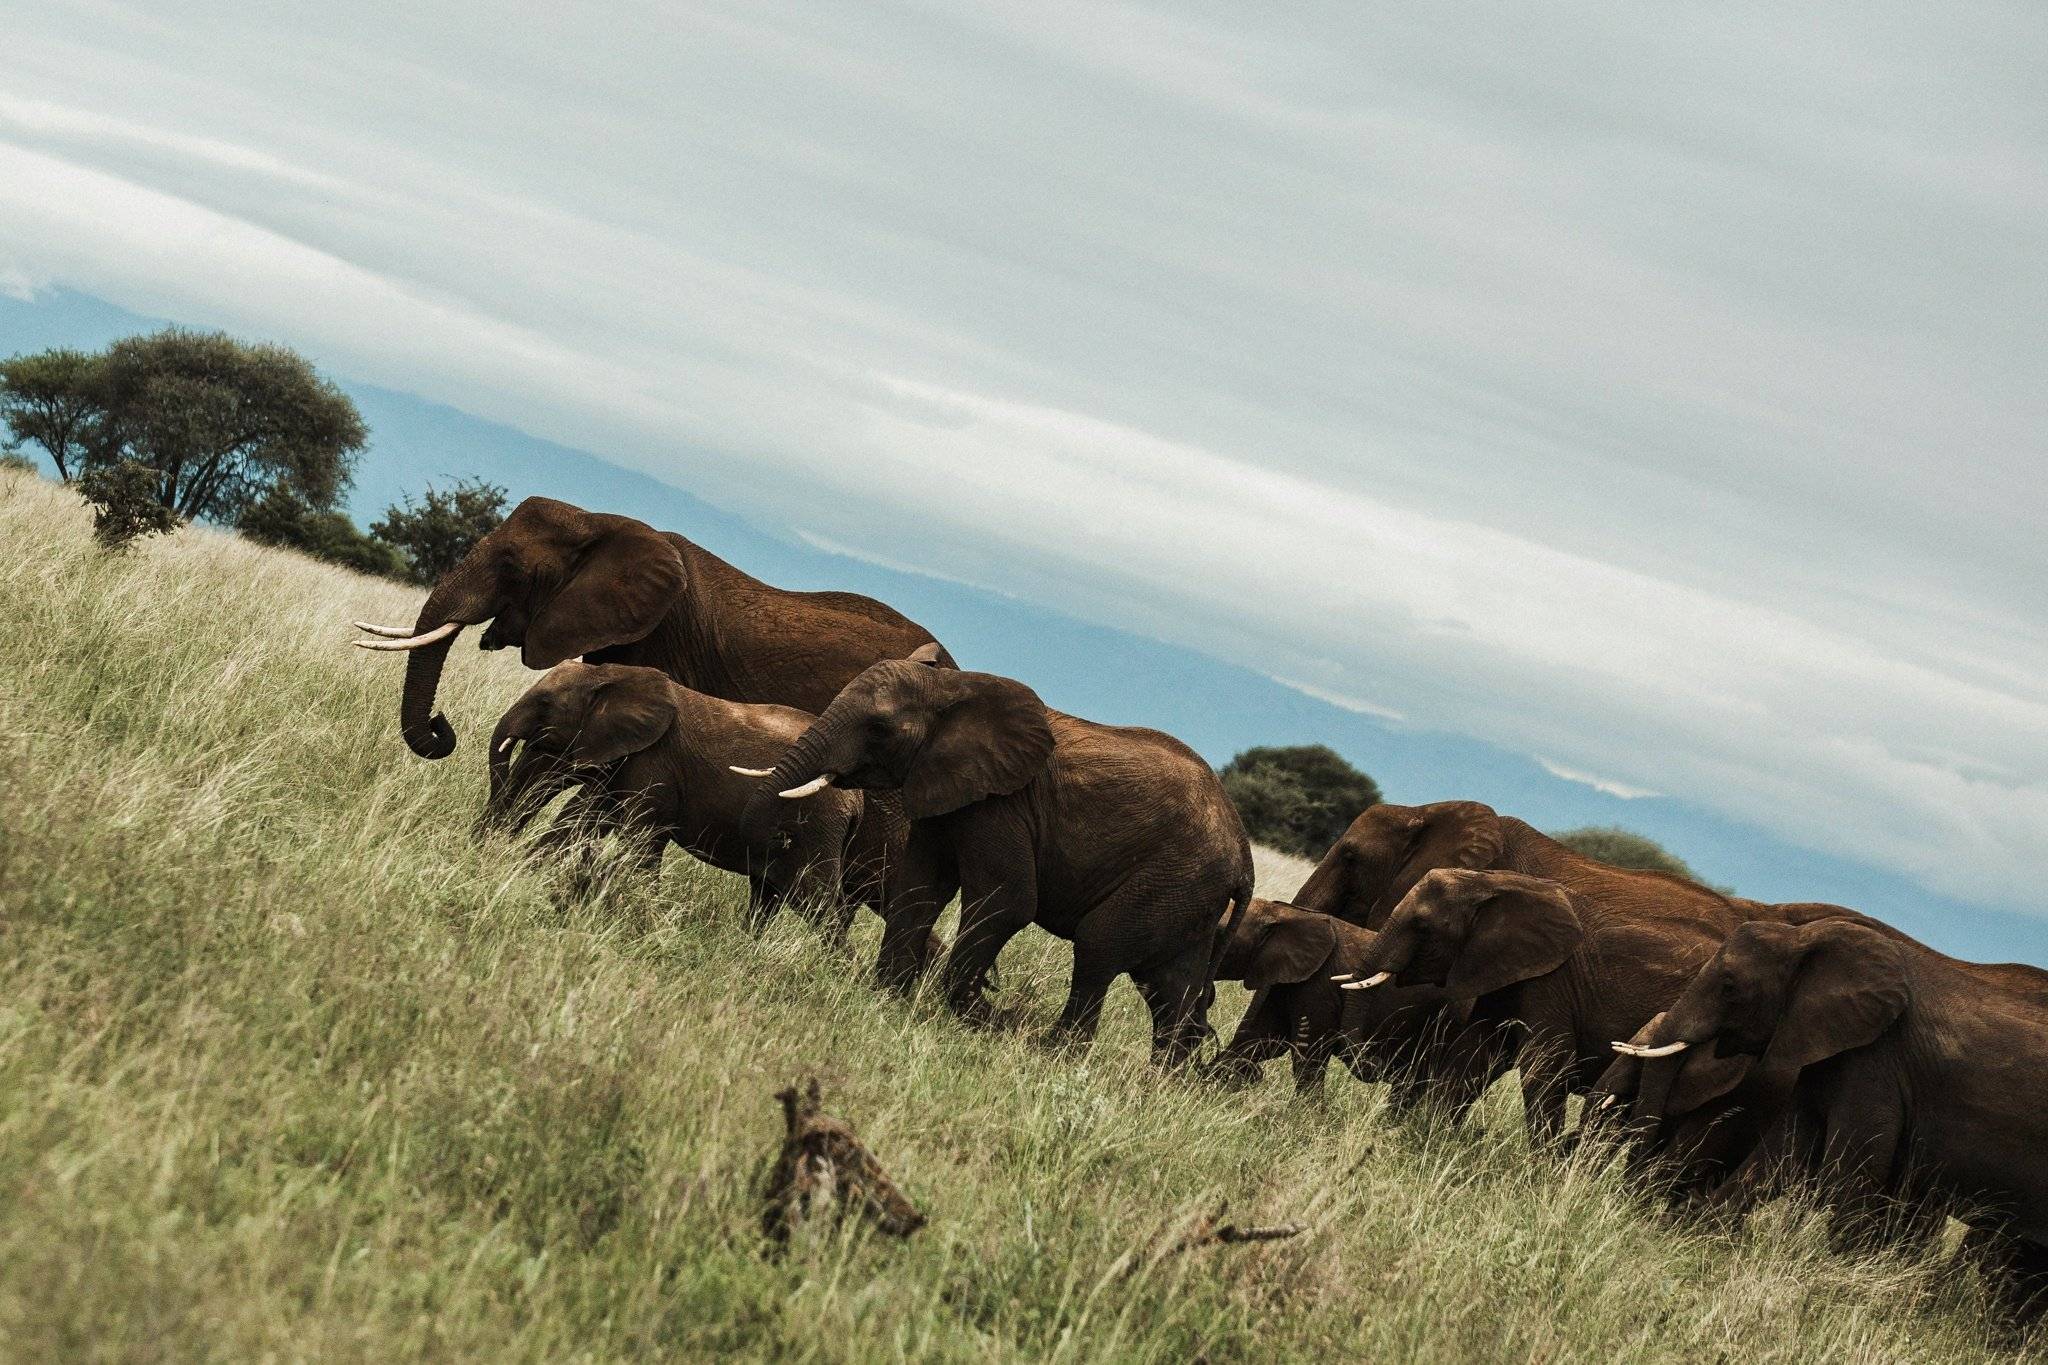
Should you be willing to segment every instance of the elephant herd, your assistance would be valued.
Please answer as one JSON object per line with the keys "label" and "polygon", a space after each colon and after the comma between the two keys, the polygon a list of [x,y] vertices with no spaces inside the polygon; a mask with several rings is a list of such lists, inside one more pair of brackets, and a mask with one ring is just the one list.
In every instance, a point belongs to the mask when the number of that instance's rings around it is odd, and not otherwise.
{"label": "elephant herd", "polygon": [[[1477,802],[1374,806],[1359,815],[1288,904],[1254,898],[1249,841],[1212,768],[1158,730],[1097,724],[1051,710],[1022,682],[962,669],[928,631],[871,597],[774,589],[686,540],[629,518],[529,498],[434,586],[412,627],[367,626],[363,648],[407,652],[401,733],[422,758],[447,757],[456,738],[433,698],[453,638],[479,625],[482,649],[513,647],[543,676],[505,712],[491,739],[485,829],[522,828],[565,791],[570,799],[540,840],[574,852],[609,833],[652,866],[670,843],[747,879],[756,924],[788,902],[841,944],[861,904],[882,917],[878,983],[907,992],[931,972],[957,1015],[979,1017],[989,972],[1010,937],[1032,922],[1073,944],[1072,980],[1056,1033],[1079,1044],[1092,1038],[1109,985],[1129,974],[1151,1012],[1154,1060],[1228,1085],[1253,1080],[1264,1062],[1289,1057],[1299,1091],[1318,1093],[1331,1060],[1386,1090],[1396,1111],[1453,1123],[1499,1078],[1517,1072],[1531,1143],[1550,1152],[1590,1138],[1627,1141],[1632,1169],[1680,1208],[1727,1217],[1796,1184],[1821,1201],[1847,1244],[1932,1237],[1953,1214],[2026,1311],[2048,1294],[2048,971],[1953,960],[1870,917],[1831,904],[1750,902],[1674,876],[1605,866]],[[1228,1046],[1198,1065],[1216,980],[1242,980],[1255,995]],[[961,914],[950,946],[934,928],[957,895]],[[1569,1097],[1585,1097],[1577,1129],[1568,1131]]]}

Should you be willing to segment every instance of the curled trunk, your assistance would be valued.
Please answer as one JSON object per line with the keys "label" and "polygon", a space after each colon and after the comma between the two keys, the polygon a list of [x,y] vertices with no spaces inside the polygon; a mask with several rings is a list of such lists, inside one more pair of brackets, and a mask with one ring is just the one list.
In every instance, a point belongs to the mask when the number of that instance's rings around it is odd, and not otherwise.
{"label": "curled trunk", "polygon": [[[406,743],[419,757],[435,760],[447,757],[456,747],[456,733],[444,715],[433,710],[440,675],[456,634],[409,652],[401,702],[401,730]],[[489,618],[495,607],[479,592],[483,547],[481,543],[436,585],[422,608],[415,625],[415,634],[424,634],[451,622],[467,626]]]}

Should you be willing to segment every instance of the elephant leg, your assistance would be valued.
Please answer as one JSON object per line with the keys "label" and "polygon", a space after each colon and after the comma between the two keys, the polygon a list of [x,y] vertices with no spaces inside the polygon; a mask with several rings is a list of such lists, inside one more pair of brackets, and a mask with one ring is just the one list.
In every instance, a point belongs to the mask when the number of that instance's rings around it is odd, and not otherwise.
{"label": "elephant leg", "polygon": [[1051,1038],[1057,1045],[1084,1051],[1094,1038],[1108,990],[1119,973],[1117,969],[1101,961],[1098,955],[1076,944],[1069,991],[1060,1014],[1053,1027]]}
{"label": "elephant leg", "polygon": [[1153,1025],[1152,1061],[1169,1069],[1187,1065],[1213,1032],[1207,1021],[1207,1011],[1215,996],[1210,975],[1209,943],[1202,942],[1162,965],[1133,974],[1133,978],[1150,1011]]}
{"label": "elephant leg", "polygon": [[1326,1094],[1326,1074],[1333,1051],[1325,1041],[1318,1041],[1311,1043],[1297,1043],[1293,1048],[1290,1059],[1296,1097],[1302,1100],[1320,1100]]}
{"label": "elephant leg", "polygon": [[940,941],[934,932],[937,921],[960,888],[950,851],[939,838],[914,827],[898,869],[890,877],[882,940],[876,966],[876,979],[886,989],[907,995],[936,961]]}
{"label": "elephant leg", "polygon": [[745,924],[749,932],[759,936],[782,906],[783,890],[764,873],[749,872],[748,879],[749,893]]}
{"label": "elephant leg", "polygon": [[1268,988],[1256,993],[1236,1028],[1229,1044],[1202,1068],[1203,1076],[1231,1086],[1251,1085],[1259,1079],[1260,1068],[1264,1063],[1290,1054],[1291,1036],[1286,1011],[1279,1007],[1276,990]]}
{"label": "elephant leg", "polygon": [[1570,1038],[1550,1029],[1531,1028],[1517,1052],[1516,1063],[1521,1075],[1525,1122],[1532,1150],[1557,1152],[1565,1126],[1570,1072],[1572,1063]]}
{"label": "elephant leg", "polygon": [[789,895],[805,918],[819,927],[831,947],[843,951],[851,924],[851,904],[843,901],[840,893],[842,877],[840,862],[835,854],[823,853],[802,863],[793,880]]}
{"label": "elephant leg", "polygon": [[968,1019],[983,1014],[985,980],[1007,942],[1037,917],[1038,903],[1035,861],[1028,834],[1021,827],[974,828],[977,839],[961,853],[960,878],[962,906],[958,932],[942,972],[947,1003],[955,1014]]}

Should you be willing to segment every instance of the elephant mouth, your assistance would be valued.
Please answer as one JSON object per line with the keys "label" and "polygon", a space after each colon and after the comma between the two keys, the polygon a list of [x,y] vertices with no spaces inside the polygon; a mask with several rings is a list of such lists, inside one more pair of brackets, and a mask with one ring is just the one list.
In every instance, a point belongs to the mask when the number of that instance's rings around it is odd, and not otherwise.
{"label": "elephant mouth", "polygon": [[510,647],[523,647],[523,632],[507,626],[494,618],[489,626],[484,630],[479,640],[479,649],[485,651],[495,651]]}

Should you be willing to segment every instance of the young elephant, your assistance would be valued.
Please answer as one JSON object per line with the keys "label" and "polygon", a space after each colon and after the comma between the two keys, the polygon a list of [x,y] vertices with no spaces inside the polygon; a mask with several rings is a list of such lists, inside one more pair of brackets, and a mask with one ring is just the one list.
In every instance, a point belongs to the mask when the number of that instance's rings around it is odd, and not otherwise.
{"label": "young elephant", "polygon": [[[1895,1228],[1902,1199],[1910,1211],[1932,1202],[1968,1210],[1972,1224],[2037,1249],[2048,1248],[2048,1169],[2039,1158],[2048,1141],[2048,995],[2035,968],[1962,963],[1854,918],[1822,918],[1799,924],[1752,922],[1735,932],[1652,1029],[1620,1050],[1654,1061],[1702,1050],[1755,1059],[1744,1085],[1778,1097],[1778,1113],[1760,1116],[1766,1130],[1737,1177],[1755,1184],[1755,1173],[1788,1163],[1816,1180],[1846,1239],[1864,1244]],[[1666,1100],[1667,1115],[1684,1117],[1678,1102]]]}
{"label": "young elephant", "polygon": [[985,976],[1010,937],[1033,922],[1074,944],[1073,982],[1058,1024],[1062,1034],[1082,1042],[1092,1038],[1107,989],[1119,974],[1130,974],[1152,1013],[1155,1060],[1183,1063],[1206,1036],[1213,969],[1223,942],[1218,916],[1251,900],[1252,870],[1248,839],[1212,768],[1186,746],[1159,731],[1096,724],[1049,710],[1029,688],[1010,679],[941,667],[916,657],[873,665],[853,680],[774,765],[765,790],[805,801],[834,788],[897,792],[914,824],[906,872],[893,899],[877,974],[900,989],[914,981],[918,962],[904,950],[922,941],[957,886],[963,907],[959,931],[942,973],[948,1003],[960,1014],[979,1010]]}
{"label": "young elephant", "polygon": [[1486,1017],[1520,1026],[1517,1060],[1531,1140],[1546,1144],[1561,1136],[1568,1093],[1589,1093],[1611,1060],[1610,1041],[1630,1036],[1673,999],[1718,946],[1718,937],[1703,926],[1665,918],[1644,920],[1596,911],[1559,883],[1511,872],[1437,868],[1423,876],[1394,910],[1346,990],[1365,990],[1384,983],[1436,986]]}
{"label": "young elephant", "polygon": [[1755,1059],[1742,1055],[1719,1056],[1711,1049],[1696,1049],[1660,1056],[1645,1056],[1668,1013],[1654,1015],[1616,1055],[1588,1098],[1588,1126],[1629,1141],[1631,1168],[1639,1172],[1655,1169],[1658,1184],[1674,1201],[1705,1200],[1742,1165],[1762,1136],[1761,1120],[1780,1116],[1783,1098],[1768,1096],[1760,1086],[1745,1087]]}
{"label": "young elephant", "polygon": [[1228,942],[1216,975],[1218,980],[1239,980],[1256,992],[1228,1047],[1207,1066],[1210,1074],[1235,1083],[1253,1080],[1260,1064],[1281,1056],[1290,1057],[1298,1095],[1319,1094],[1330,1059],[1341,1060],[1361,1082],[1389,1082],[1392,1105],[1405,1112],[1431,1102],[1456,1122],[1505,1068],[1509,1053],[1498,1030],[1451,1007],[1443,990],[1430,987],[1391,987],[1365,995],[1343,992],[1335,979],[1357,971],[1379,936],[1372,931],[1282,902],[1254,898]]}
{"label": "young elephant", "polygon": [[857,903],[884,910],[884,879],[907,834],[907,824],[885,799],[870,802],[857,792],[835,792],[803,808],[763,806],[753,800],[756,785],[731,773],[732,764],[769,762],[809,726],[813,717],[788,707],[726,701],[690,690],[647,667],[569,662],[553,667],[504,713],[492,738],[490,795],[483,824],[521,829],[562,789],[581,786],[583,830],[636,835],[642,860],[654,865],[671,842],[710,865],[748,877],[752,916],[758,925],[791,897],[807,910],[826,911],[828,936],[843,942]]}

